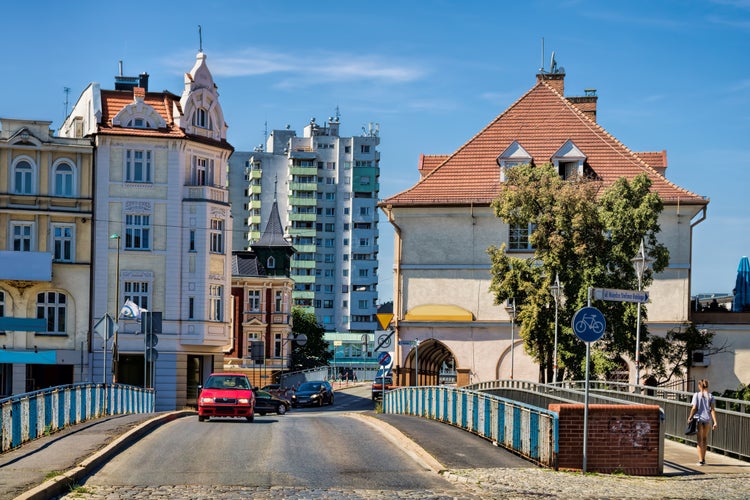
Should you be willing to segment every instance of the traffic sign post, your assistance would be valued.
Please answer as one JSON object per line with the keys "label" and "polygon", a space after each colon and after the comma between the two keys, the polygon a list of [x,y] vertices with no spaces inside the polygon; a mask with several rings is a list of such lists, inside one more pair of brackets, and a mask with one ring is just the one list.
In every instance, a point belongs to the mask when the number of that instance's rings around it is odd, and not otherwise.
{"label": "traffic sign post", "polygon": [[589,305],[578,310],[574,315],[572,321],[572,327],[574,332],[578,338],[586,343],[585,378],[584,426],[583,433],[583,450],[582,469],[584,473],[587,472],[587,445],[588,423],[589,389],[590,344],[594,341],[599,340],[603,334],[606,328],[606,320],[603,314],[596,308]]}
{"label": "traffic sign post", "polygon": [[384,405],[385,403],[385,399],[386,373],[385,368],[391,361],[391,355],[387,352],[382,352],[378,354],[378,362],[381,367],[381,389],[382,395],[381,404]]}

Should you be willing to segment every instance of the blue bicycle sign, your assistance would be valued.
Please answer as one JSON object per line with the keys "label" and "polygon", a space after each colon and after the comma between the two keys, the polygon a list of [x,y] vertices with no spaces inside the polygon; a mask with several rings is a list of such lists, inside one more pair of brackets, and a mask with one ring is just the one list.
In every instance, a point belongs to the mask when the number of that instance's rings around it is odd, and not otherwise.
{"label": "blue bicycle sign", "polygon": [[580,309],[573,315],[572,326],[574,332],[578,338],[585,342],[592,342],[600,339],[604,332],[606,327],[606,321],[601,311],[593,307],[585,307]]}

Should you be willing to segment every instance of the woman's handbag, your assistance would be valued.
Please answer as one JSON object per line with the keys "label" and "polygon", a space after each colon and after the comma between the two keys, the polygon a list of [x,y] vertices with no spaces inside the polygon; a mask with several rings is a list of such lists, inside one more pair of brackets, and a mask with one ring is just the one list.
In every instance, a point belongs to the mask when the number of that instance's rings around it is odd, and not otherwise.
{"label": "woman's handbag", "polygon": [[689,436],[697,434],[697,429],[698,419],[695,415],[688,423],[684,433]]}

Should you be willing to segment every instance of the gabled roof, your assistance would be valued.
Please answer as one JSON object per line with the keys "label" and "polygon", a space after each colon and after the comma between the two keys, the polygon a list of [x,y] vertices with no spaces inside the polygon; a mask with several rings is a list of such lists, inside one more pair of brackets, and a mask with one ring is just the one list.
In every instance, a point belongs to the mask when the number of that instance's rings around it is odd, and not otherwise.
{"label": "gabled roof", "polygon": [[664,161],[654,168],[646,161],[656,159],[656,155],[638,154],[631,151],[562,95],[544,79],[540,79],[536,85],[461,147],[430,170],[426,168],[432,159],[437,160],[440,156],[420,156],[420,171],[423,176],[414,186],[383,201],[381,205],[405,206],[489,204],[498,196],[501,179],[497,158],[515,141],[531,155],[534,164],[539,165],[549,162],[562,146],[571,141],[586,157],[586,166],[592,170],[605,189],[621,177],[632,179],[642,172],[647,173],[652,182],[652,190],[658,193],[665,204],[679,203],[705,205],[709,200],[682,188],[669,181],[655,169],[665,166],[666,152],[659,159]]}

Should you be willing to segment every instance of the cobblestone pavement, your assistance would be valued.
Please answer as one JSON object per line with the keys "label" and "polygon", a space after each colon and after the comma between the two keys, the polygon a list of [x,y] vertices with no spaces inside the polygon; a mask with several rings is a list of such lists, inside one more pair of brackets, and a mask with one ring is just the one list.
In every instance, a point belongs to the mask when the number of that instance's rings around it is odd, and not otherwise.
{"label": "cobblestone pavement", "polygon": [[195,486],[191,485],[129,488],[115,487],[82,486],[61,497],[65,499],[111,500],[118,499],[147,499],[151,500],[172,499],[266,499],[399,500],[422,499],[426,500],[529,499],[714,499],[730,500],[750,498],[750,474],[702,474],[674,477],[653,477],[588,474],[561,472],[535,468],[507,469],[467,469],[443,471],[442,475],[455,484],[455,489],[440,491],[410,490],[365,490],[311,489],[292,487]]}

